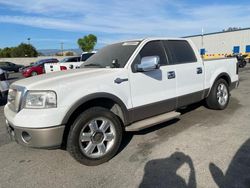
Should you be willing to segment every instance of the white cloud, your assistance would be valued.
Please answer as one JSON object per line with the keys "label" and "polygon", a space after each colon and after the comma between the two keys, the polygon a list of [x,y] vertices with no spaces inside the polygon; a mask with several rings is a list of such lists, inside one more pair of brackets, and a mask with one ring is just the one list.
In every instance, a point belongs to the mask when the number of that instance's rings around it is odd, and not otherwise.
{"label": "white cloud", "polygon": [[250,18],[247,14],[243,14],[242,11],[249,12],[250,8],[240,5],[219,5],[201,6],[189,5],[181,1],[159,0],[151,1],[137,0],[131,1],[127,0],[121,1],[115,0],[107,1],[91,0],[93,1],[61,0],[41,0],[37,1],[31,0],[11,0],[13,1],[0,0],[0,4],[7,6],[10,9],[17,13],[17,15],[0,15],[0,23],[11,23],[24,25],[41,28],[52,29],[67,31],[102,33],[111,37],[100,39],[103,41],[110,41],[122,38],[135,38],[147,36],[182,36],[200,33],[203,26],[207,32],[222,30],[230,26],[234,26],[247,27],[247,22]]}

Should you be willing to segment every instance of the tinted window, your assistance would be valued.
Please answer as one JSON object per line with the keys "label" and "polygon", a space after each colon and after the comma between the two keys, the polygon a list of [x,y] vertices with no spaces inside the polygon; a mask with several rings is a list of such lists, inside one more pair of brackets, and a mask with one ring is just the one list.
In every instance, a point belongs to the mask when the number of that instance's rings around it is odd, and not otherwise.
{"label": "tinted window", "polygon": [[79,61],[79,57],[75,57],[71,59],[72,61],[70,62],[78,62]]}
{"label": "tinted window", "polygon": [[167,63],[166,54],[161,41],[151,41],[146,44],[139,53],[136,58],[134,64],[140,64],[143,57],[150,56],[158,56],[160,59],[160,64],[162,65],[166,65]]}
{"label": "tinted window", "polygon": [[193,50],[189,43],[187,41],[177,40],[170,40],[168,41],[164,41],[164,44],[172,59],[171,64],[177,64],[186,63],[197,62],[197,60]]}
{"label": "tinted window", "polygon": [[128,41],[130,42],[125,42],[113,44],[107,46],[99,50],[96,54],[92,56],[84,63],[83,63],[81,67],[96,67],[103,68],[107,67],[114,68],[123,68],[126,64],[129,59],[139,44],[139,42],[137,41]]}
{"label": "tinted window", "polygon": [[82,54],[81,59],[81,61],[85,61],[93,55],[95,53],[85,53],[87,54]]}

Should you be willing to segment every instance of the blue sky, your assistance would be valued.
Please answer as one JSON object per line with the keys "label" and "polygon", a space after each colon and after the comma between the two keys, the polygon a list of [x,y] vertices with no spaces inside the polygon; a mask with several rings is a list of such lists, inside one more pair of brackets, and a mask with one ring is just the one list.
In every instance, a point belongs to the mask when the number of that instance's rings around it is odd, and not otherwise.
{"label": "blue sky", "polygon": [[236,1],[217,1],[213,0],[207,1],[189,0],[191,1],[177,0],[156,0],[152,1],[138,0],[109,0],[105,1],[101,0],[93,0],[89,1],[83,0],[0,0],[0,48],[11,46],[15,46],[22,42],[27,42],[27,38],[31,37],[31,43],[38,49],[56,49],[60,48],[60,43],[64,42],[64,48],[78,48],[76,41],[78,38],[90,33],[95,34],[98,38],[97,49],[107,44],[121,40],[140,38],[151,36],[157,36],[174,37],[192,35],[201,33],[201,28],[204,28],[205,33],[219,31],[225,28],[234,26],[241,27],[250,27],[249,23],[250,19],[250,6],[246,6],[249,1],[243,0],[240,3]]}

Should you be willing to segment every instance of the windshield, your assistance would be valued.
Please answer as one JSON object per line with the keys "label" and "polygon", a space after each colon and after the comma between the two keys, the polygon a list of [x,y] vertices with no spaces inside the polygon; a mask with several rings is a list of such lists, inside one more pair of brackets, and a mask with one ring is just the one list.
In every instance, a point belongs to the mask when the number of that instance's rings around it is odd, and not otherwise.
{"label": "windshield", "polygon": [[106,68],[123,68],[126,64],[130,57],[133,53],[139,44],[139,42],[137,41],[131,41],[129,42],[125,42],[113,44],[107,46],[98,51],[95,55],[91,56],[86,62],[81,65],[81,68],[91,67]]}
{"label": "windshield", "polygon": [[70,60],[70,58],[65,58],[59,61],[60,63],[69,62]]}
{"label": "windshield", "polygon": [[43,63],[43,60],[40,60],[36,62],[31,65],[38,65]]}

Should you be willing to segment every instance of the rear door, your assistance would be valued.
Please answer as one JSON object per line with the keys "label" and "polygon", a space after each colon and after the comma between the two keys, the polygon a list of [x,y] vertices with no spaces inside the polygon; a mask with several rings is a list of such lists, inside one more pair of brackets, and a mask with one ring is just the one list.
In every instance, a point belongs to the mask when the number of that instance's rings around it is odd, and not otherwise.
{"label": "rear door", "polygon": [[[151,41],[144,45],[144,46],[137,55],[134,61],[131,66],[132,71],[130,73],[129,78],[131,89],[131,95],[133,107],[132,112],[132,116],[133,121],[137,121],[143,119],[160,114],[171,111],[176,108],[176,80],[173,74],[171,78],[167,76],[169,73],[174,72],[173,67],[168,66],[168,60],[162,41]],[[135,68],[134,68],[136,64],[140,64],[142,58],[148,56],[158,56],[160,59],[161,68],[155,70],[147,72],[136,72]]]}
{"label": "rear door", "polygon": [[177,88],[178,103],[178,107],[184,106],[192,103],[197,102],[203,99],[204,91],[204,67],[203,62],[198,59],[191,46],[188,41],[184,40],[164,40],[164,45],[168,54],[169,54],[170,64],[175,67],[176,74]]}

